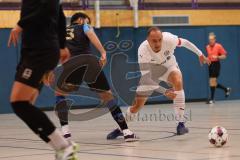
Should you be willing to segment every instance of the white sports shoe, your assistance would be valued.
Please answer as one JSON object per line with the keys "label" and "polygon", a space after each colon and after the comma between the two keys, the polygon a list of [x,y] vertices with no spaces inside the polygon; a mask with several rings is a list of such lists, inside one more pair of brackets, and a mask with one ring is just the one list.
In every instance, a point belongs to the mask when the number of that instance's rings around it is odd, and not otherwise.
{"label": "white sports shoe", "polygon": [[137,117],[138,113],[133,113],[130,111],[130,107],[128,107],[126,114],[126,118],[125,116],[126,121],[130,122],[131,121],[135,121]]}
{"label": "white sports shoe", "polygon": [[140,139],[137,135],[136,137],[136,133],[135,135],[131,130],[127,129],[125,130],[123,130],[124,138],[125,142],[133,142],[141,140]]}
{"label": "white sports shoe", "polygon": [[56,152],[56,160],[78,160],[77,151],[78,153],[79,148],[78,144],[77,144],[73,142],[71,142],[71,145],[64,149],[60,150]]}

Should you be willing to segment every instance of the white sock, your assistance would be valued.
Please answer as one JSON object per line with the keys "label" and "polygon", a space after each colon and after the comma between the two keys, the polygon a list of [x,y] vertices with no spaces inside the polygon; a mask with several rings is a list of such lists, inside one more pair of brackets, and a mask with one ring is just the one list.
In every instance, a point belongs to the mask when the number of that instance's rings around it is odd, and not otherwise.
{"label": "white sock", "polygon": [[70,134],[70,132],[69,125],[65,125],[61,127],[61,129],[64,135],[66,134]]}
{"label": "white sock", "polygon": [[56,150],[60,150],[65,148],[69,146],[70,145],[68,141],[62,136],[60,131],[57,129],[52,133],[52,134],[47,137],[51,140],[49,144]]}
{"label": "white sock", "polygon": [[128,129],[126,129],[124,130],[123,131],[124,136],[128,135],[132,135],[134,133]]}
{"label": "white sock", "polygon": [[129,106],[126,113],[126,118],[125,116],[126,121],[134,121],[137,116],[138,113],[132,113],[131,111],[131,107],[133,106]]}
{"label": "white sock", "polygon": [[182,91],[175,91],[175,92],[177,95],[175,99],[174,100],[173,105],[174,103],[174,108],[176,116],[177,123],[178,122],[185,122],[184,113],[185,115],[185,95],[184,90],[180,90]]}

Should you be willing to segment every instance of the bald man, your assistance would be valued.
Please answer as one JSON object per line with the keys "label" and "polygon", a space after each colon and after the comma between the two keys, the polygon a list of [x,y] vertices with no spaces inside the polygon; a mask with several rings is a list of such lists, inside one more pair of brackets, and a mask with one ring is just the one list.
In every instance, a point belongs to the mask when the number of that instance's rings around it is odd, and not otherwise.
{"label": "bald man", "polygon": [[[162,32],[158,27],[153,27],[148,30],[147,39],[141,44],[138,50],[138,61],[142,75],[137,89],[137,93],[133,105],[129,107],[127,111],[127,115],[128,119],[133,120],[137,116],[137,112],[144,106],[149,96],[155,91],[161,93],[169,98],[173,100],[173,105],[175,110],[177,125],[177,135],[182,135],[188,132],[188,128],[185,127],[185,120],[184,116],[185,104],[185,96],[183,88],[183,81],[182,74],[178,66],[174,53],[176,47],[184,47],[195,53],[198,57],[201,63],[209,63],[208,60],[196,46],[187,40],[182,38],[178,38],[177,36],[167,32]],[[172,86],[172,89],[168,90],[169,89],[164,88],[159,85],[160,81],[166,82]]]}

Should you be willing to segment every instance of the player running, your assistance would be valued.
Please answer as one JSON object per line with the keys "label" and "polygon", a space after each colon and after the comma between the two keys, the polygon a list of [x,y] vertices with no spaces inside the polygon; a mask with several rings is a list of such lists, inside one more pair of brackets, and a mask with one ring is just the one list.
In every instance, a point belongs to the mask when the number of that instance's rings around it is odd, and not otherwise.
{"label": "player running", "polygon": [[[196,46],[187,40],[182,38],[178,38],[177,36],[167,32],[162,32],[158,27],[153,27],[148,30],[147,39],[141,44],[138,50],[138,61],[142,75],[137,89],[137,93],[133,105],[128,108],[127,113],[127,119],[131,119],[137,116],[137,112],[143,107],[147,100],[150,95],[155,91],[163,94],[169,98],[173,100],[173,105],[175,110],[176,118],[178,122],[177,129],[177,135],[182,135],[188,132],[188,128],[185,127],[185,120],[184,116],[185,104],[185,96],[183,88],[183,82],[181,70],[179,69],[178,64],[174,55],[175,47],[184,47],[192,51],[198,56],[201,63],[209,63],[208,60]],[[166,89],[158,85],[162,81],[169,83],[174,89]]]}
{"label": "player running", "polygon": [[221,89],[225,92],[225,96],[226,98],[230,96],[231,90],[231,88],[227,87],[226,87],[218,82],[218,80],[217,80],[220,74],[221,66],[220,60],[221,61],[222,61],[227,58],[227,53],[223,46],[219,43],[216,42],[216,36],[214,33],[210,33],[209,36],[209,43],[206,47],[206,52],[207,50],[208,57],[211,62],[211,65],[209,65],[209,82],[211,94],[211,96],[207,103],[209,104],[213,104],[215,101],[214,102],[215,93],[215,89],[217,88]]}
{"label": "player running", "polygon": [[19,118],[25,122],[30,129],[44,141],[50,145],[56,150],[56,160],[77,160],[76,149],[76,145],[73,143],[68,141],[62,136],[60,132],[43,112],[34,105],[35,101],[41,90],[43,83],[43,77],[54,69],[59,61],[60,51],[63,55],[65,51],[65,30],[66,26],[65,17],[61,5],[59,5],[59,0],[49,0],[44,1],[34,0],[23,0],[21,6],[21,16],[15,28],[13,28],[10,34],[8,45],[9,46],[13,43],[15,47],[18,42],[20,34],[22,34],[21,53],[21,59],[19,64],[18,64],[10,100],[13,110]]}
{"label": "player running", "polygon": [[[67,29],[67,46],[70,51],[72,59],[73,58],[80,55],[86,55],[82,57],[86,60],[87,65],[92,66],[92,71],[89,76],[86,71],[88,66],[81,67],[72,72],[70,76],[66,79],[65,84],[70,87],[77,87],[73,90],[77,90],[84,80],[87,83],[90,89],[97,92],[102,101],[106,102],[107,106],[111,112],[112,116],[119,126],[126,142],[137,141],[138,139],[134,133],[128,129],[128,127],[124,117],[120,108],[117,104],[116,100],[112,94],[108,82],[104,73],[101,68],[106,64],[107,60],[106,56],[106,52],[104,48],[95,33],[93,29],[90,25],[91,21],[89,17],[85,14],[80,12],[75,14],[71,17],[71,25]],[[57,106],[56,107],[57,114],[59,118],[63,133],[65,138],[71,138],[71,135],[68,124],[68,107],[65,100],[65,96],[59,94],[56,98],[56,102]],[[98,60],[94,55],[93,57],[90,45],[92,43],[96,47],[101,54],[100,63]],[[96,76],[96,81],[93,83],[88,83],[85,79],[90,76],[91,77]],[[106,138],[110,139],[115,139],[117,135],[121,132],[117,133],[113,133]],[[99,75],[92,75],[99,71],[100,71]],[[70,63],[69,61],[65,63]]]}

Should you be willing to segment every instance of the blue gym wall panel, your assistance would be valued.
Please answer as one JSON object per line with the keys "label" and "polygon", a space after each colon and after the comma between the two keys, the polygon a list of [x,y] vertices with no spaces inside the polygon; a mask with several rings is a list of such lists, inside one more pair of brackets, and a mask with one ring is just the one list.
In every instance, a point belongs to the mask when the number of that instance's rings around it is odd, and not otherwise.
{"label": "blue gym wall panel", "polygon": [[[221,62],[222,66],[221,74],[219,78],[219,82],[231,87],[233,90],[232,94],[229,99],[240,99],[240,67],[239,63],[240,57],[240,26],[215,26],[197,27],[183,26],[181,27],[162,27],[163,31],[170,32],[179,36],[180,37],[185,38],[191,41],[195,44],[206,54],[205,47],[208,41],[208,33],[213,31],[217,35],[217,39],[224,47],[228,51],[228,56],[225,61]],[[200,66],[197,56],[193,53],[184,48],[177,48],[175,54],[180,67],[183,73],[184,83],[184,87],[187,99],[202,99],[207,98],[209,94],[208,79],[208,73],[207,66]],[[8,113],[12,112],[9,101],[10,92],[14,77],[16,66],[19,60],[20,50],[19,48],[7,48],[7,42],[10,29],[0,29],[0,52],[1,56],[0,61],[0,69],[1,73],[0,80],[0,113]],[[108,58],[109,62],[116,54],[126,54],[128,57],[128,61],[132,63],[137,61],[137,49],[141,42],[145,40],[147,28],[145,27],[136,29],[130,27],[120,28],[120,34],[117,38],[118,31],[117,28],[103,28],[95,30],[104,45],[111,40],[118,45],[125,40],[131,41],[134,45],[128,50],[123,50],[119,48],[108,54]],[[121,81],[122,77],[118,77],[118,74],[111,75],[110,64],[112,68],[111,69],[115,71],[128,69],[127,65],[121,62],[113,64],[108,63],[104,71],[107,76],[111,86],[113,87],[111,79],[120,80],[113,83],[116,85],[124,85]],[[47,87],[44,87],[43,91],[37,101],[37,106],[44,107],[53,106],[55,102],[54,91]],[[74,96],[73,98],[76,102],[75,105],[92,105],[97,104],[97,101]],[[157,102],[165,100],[167,99],[162,96],[155,96],[150,99],[151,102]],[[120,93],[128,96],[127,105],[131,102],[134,96],[134,93],[126,92]],[[216,91],[216,100],[224,100],[225,98],[222,91]],[[134,69],[138,71],[138,65],[134,63]],[[119,100],[121,105],[126,105],[123,100]],[[114,89],[115,95],[119,95]],[[135,82],[137,84],[137,78]]]}

